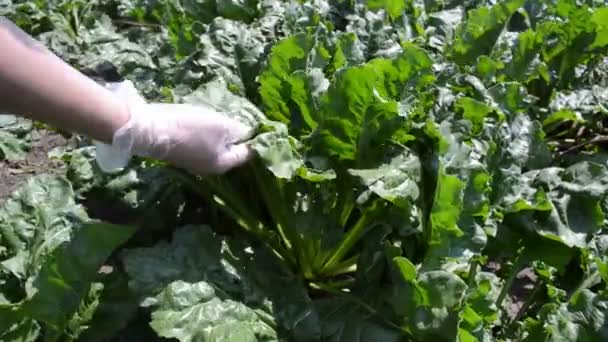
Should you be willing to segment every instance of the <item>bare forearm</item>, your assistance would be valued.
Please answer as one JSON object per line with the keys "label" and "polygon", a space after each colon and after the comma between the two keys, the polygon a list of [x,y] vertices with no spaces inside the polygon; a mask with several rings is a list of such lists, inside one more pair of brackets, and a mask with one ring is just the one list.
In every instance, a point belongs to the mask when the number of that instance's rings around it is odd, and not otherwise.
{"label": "bare forearm", "polygon": [[107,90],[62,61],[7,20],[0,16],[0,111],[15,113],[56,127],[84,134],[101,141],[110,142],[115,131],[129,120],[129,114],[126,105]]}

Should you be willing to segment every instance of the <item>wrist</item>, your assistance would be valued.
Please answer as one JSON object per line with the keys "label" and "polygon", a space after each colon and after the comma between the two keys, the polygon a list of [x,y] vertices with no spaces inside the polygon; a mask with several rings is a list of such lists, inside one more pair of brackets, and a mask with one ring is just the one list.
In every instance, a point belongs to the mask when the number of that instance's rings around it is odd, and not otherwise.
{"label": "wrist", "polygon": [[[119,100],[116,106],[114,113],[111,118],[110,126],[111,124],[112,138],[115,133],[117,131],[122,127],[123,127],[128,123],[131,118],[130,108],[129,108],[128,104],[123,101]],[[110,144],[112,139],[111,139],[109,140]]]}
{"label": "wrist", "polygon": [[121,100],[116,98],[112,98],[112,103],[105,109],[106,113],[103,114],[107,119],[106,128],[103,133],[99,135],[101,141],[108,144],[112,144],[115,135],[118,130],[126,125],[129,121],[131,117],[130,110],[128,104]]}
{"label": "wrist", "polygon": [[101,169],[106,172],[114,172],[119,171],[126,166],[134,153],[133,149],[134,145],[134,135],[133,133],[136,116],[137,106],[145,103],[144,99],[140,97],[130,81],[108,84],[106,90],[112,98],[111,106],[107,106],[108,128],[108,132],[101,141],[95,141],[97,161]]}

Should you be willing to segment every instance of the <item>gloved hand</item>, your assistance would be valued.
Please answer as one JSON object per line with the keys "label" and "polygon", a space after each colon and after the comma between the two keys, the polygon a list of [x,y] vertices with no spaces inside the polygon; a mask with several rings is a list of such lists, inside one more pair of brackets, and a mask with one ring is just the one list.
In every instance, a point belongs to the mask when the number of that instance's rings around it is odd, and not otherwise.
{"label": "gloved hand", "polygon": [[183,104],[147,103],[138,93],[130,81],[111,85],[110,89],[127,103],[131,116],[130,120],[122,127],[115,132],[111,146],[97,142],[97,161],[101,169],[107,172],[113,172],[125,167],[132,155],[148,157],[166,161],[197,174],[221,174],[248,161],[253,153],[244,141],[252,135],[253,129],[210,108]]}

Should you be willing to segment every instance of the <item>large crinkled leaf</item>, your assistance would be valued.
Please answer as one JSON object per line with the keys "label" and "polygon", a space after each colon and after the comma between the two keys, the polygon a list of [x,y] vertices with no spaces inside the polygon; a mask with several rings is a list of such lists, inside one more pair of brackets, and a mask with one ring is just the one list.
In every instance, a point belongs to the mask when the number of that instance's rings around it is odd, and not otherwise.
{"label": "large crinkled leaf", "polygon": [[92,28],[84,32],[81,37],[85,45],[83,56],[79,60],[82,66],[98,72],[102,72],[108,69],[108,66],[113,66],[119,74],[127,74],[133,69],[138,67],[141,68],[154,69],[156,66],[151,58],[145,50],[140,45],[128,40],[128,38],[116,32],[111,20],[108,16],[104,15],[98,20]]}
{"label": "large crinkled leaf", "polygon": [[332,66],[336,71],[344,67],[352,66],[364,63],[365,59],[362,49],[362,43],[356,35],[350,32],[346,32],[339,35],[335,38],[335,53],[333,57]]}
{"label": "large crinkled leaf", "polygon": [[513,80],[524,82],[541,77],[547,79],[548,77],[546,64],[541,60],[539,53],[542,45],[542,38],[532,30],[528,30],[519,34],[516,42],[511,46],[506,66],[505,73]]}
{"label": "large crinkled leaf", "polygon": [[205,35],[201,36],[201,50],[197,54],[194,60],[193,71],[198,71],[199,75],[208,80],[214,77],[224,77],[231,86],[236,88],[244,95],[252,96],[256,86],[256,78],[260,71],[260,66],[266,55],[266,46],[271,42],[255,27],[251,27],[239,22],[217,17],[209,26]]}
{"label": "large crinkled leaf", "polygon": [[31,129],[32,125],[31,121],[8,114],[0,114],[0,160],[4,160],[15,161],[24,159],[26,157],[30,139],[28,134]]}
{"label": "large crinkled leaf", "polygon": [[429,245],[423,265],[425,269],[439,268],[464,271],[468,266],[470,259],[480,254],[487,241],[487,236],[495,234],[495,221],[491,216],[490,198],[492,189],[492,171],[489,164],[494,152],[491,130],[496,127],[496,119],[487,117],[489,108],[480,102],[473,102],[466,98],[462,98],[466,100],[458,101],[469,118],[479,114],[483,129],[470,138],[468,136],[472,126],[465,125],[451,117],[441,123],[438,128],[441,138],[437,163],[438,171],[430,214],[430,220],[427,227],[427,237]]}
{"label": "large crinkled leaf", "polygon": [[384,9],[388,14],[391,19],[396,19],[402,15],[406,7],[406,2],[402,1],[394,0],[373,0],[367,2],[368,8],[373,10]]}
{"label": "large crinkled leaf", "polygon": [[330,156],[340,160],[353,161],[359,166],[372,165],[385,157],[383,152],[392,139],[398,140],[402,143],[409,139],[403,131],[407,117],[400,113],[398,102],[404,91],[414,91],[423,87],[430,79],[431,59],[422,49],[409,45],[395,60],[377,59],[361,67],[351,67],[337,74],[335,81],[331,83],[327,93],[322,97],[321,114],[323,120],[313,137],[314,154]]}
{"label": "large crinkled leaf", "polygon": [[[563,87],[573,84],[577,78],[577,68],[592,59],[596,50],[593,45],[597,42],[603,44],[595,38],[603,33],[603,29],[594,18],[593,13],[585,6],[569,6],[565,1],[560,3],[561,9],[569,8],[559,15],[564,17],[559,20],[544,20],[535,26],[536,42],[540,45],[539,55],[540,59],[545,65],[540,65],[545,69],[542,73],[545,83]],[[534,49],[530,47],[527,51],[532,54]],[[543,96],[549,97],[550,93],[544,92]]]}
{"label": "large crinkled leaf", "polygon": [[[187,226],[175,232],[172,243],[160,242],[153,247],[130,250],[125,257],[124,262],[126,270],[129,276],[129,288],[143,295],[156,295],[170,283],[178,279],[192,283],[199,281],[209,269],[221,262],[221,255],[222,241],[215,238],[209,228],[197,226]],[[219,267],[219,275],[231,280],[232,274],[223,272]]]}
{"label": "large crinkled leaf", "polygon": [[459,324],[459,341],[465,341],[471,337],[475,338],[479,341],[488,341],[492,339],[492,329],[501,322],[501,317],[499,309],[496,303],[502,288],[499,278],[494,274],[489,272],[479,272],[474,274],[474,280],[469,286],[466,297],[466,302],[460,313],[461,320]]}
{"label": "large crinkled leaf", "polygon": [[457,28],[464,18],[464,11],[463,7],[459,6],[458,7],[430,13],[428,15],[428,23],[427,23],[429,30],[433,30],[429,34],[429,45],[434,48],[440,49],[444,49],[446,45],[451,43],[455,37]]}
{"label": "large crinkled leaf", "polygon": [[544,134],[541,123],[532,119],[528,116],[523,114],[515,117],[508,128],[509,132],[505,136],[501,136],[502,142],[506,144],[504,151],[510,162],[523,168],[535,169],[548,166],[551,160],[551,154],[544,140]]}
{"label": "large crinkled leaf", "polygon": [[[393,58],[397,56],[402,52],[402,48],[400,38],[396,28],[400,20],[391,23],[387,11],[383,10],[373,11],[368,11],[366,3],[358,3],[354,5],[354,13],[350,14],[346,16],[347,24],[345,31],[354,33],[362,43],[361,49],[366,57],[366,59],[379,58]],[[393,2],[399,7],[398,2]]]}
{"label": "large crinkled leaf", "polygon": [[399,207],[406,208],[409,203],[418,199],[419,195],[419,187],[421,167],[419,158],[413,153],[406,152],[393,158],[389,163],[383,164],[374,169],[350,169],[349,173],[360,178],[362,182],[368,189],[362,196],[368,196],[367,192],[371,192]]}
{"label": "large crinkled leaf", "polygon": [[287,127],[281,124],[267,125],[268,131],[260,134],[253,140],[252,146],[271,172],[278,178],[291,179],[297,174],[303,178],[311,180],[318,176],[320,180],[330,179],[334,178],[333,172],[329,171],[316,173],[304,167],[304,161],[297,151],[298,146],[298,142],[294,139],[288,136]]}
{"label": "large crinkled leaf", "polygon": [[92,282],[96,280],[99,269],[114,250],[124,243],[135,232],[135,228],[99,223],[87,223],[81,225],[74,233],[70,241],[57,248],[52,254],[42,265],[41,269],[28,285],[31,289],[29,298],[21,305],[21,309],[24,314],[39,321],[44,322],[56,328],[63,327],[78,308],[81,301],[90,290]]}
{"label": "large crinkled leaf", "polygon": [[492,186],[492,192],[499,202],[503,198],[525,189],[516,185],[521,182],[523,172],[527,170],[545,168],[551,164],[551,154],[547,145],[541,123],[524,114],[517,114],[508,121],[500,123],[492,132],[496,147],[495,152],[489,161],[490,166],[494,171]]}
{"label": "large crinkled leaf", "polygon": [[[34,342],[39,340],[41,335],[41,329],[40,325],[33,320],[29,319],[24,319],[6,327],[0,324],[0,340],[3,341],[28,342]],[[6,317],[2,311],[2,308],[0,308],[0,317],[4,321],[1,323],[7,323]]]}
{"label": "large crinkled leaf", "polygon": [[327,33],[320,31],[311,33],[302,33],[293,35],[281,41],[273,47],[266,69],[260,76],[260,86],[259,91],[266,115],[272,120],[279,121],[289,125],[290,131],[297,135],[304,133],[308,133],[316,128],[319,122],[318,112],[319,108],[319,97],[327,88],[328,83],[322,71],[329,63],[332,56],[328,44]]}
{"label": "large crinkled leaf", "polygon": [[603,47],[608,45],[608,39],[605,37],[608,33],[608,24],[607,26],[608,18],[608,7],[602,7],[596,9],[593,14],[591,21],[595,24],[597,33],[594,41],[592,45],[593,48],[599,47]]}
{"label": "large crinkled leaf", "polygon": [[575,91],[561,91],[556,94],[549,107],[554,112],[566,110],[574,112],[576,115],[585,119],[590,119],[592,115],[599,113],[604,113],[606,110],[605,106],[608,101],[608,89],[598,86],[594,86],[589,89],[584,88],[580,88]]}
{"label": "large crinkled leaf", "polygon": [[489,54],[508,21],[516,10],[524,4],[525,0],[509,0],[502,1],[491,7],[482,6],[467,13],[467,20],[456,30],[456,38],[452,46],[448,46],[448,50],[453,60],[457,63],[462,65],[467,64],[474,64],[478,57],[485,54]]}
{"label": "large crinkled leaf", "polygon": [[510,121],[514,119],[519,115],[523,114],[530,115],[530,112],[535,109],[534,106],[538,99],[530,95],[523,84],[516,82],[502,82],[487,88],[487,92],[483,89],[475,89],[481,92],[489,103],[502,114],[506,116],[507,121]]}
{"label": "large crinkled leaf", "polygon": [[[240,337],[273,336],[275,327],[268,325],[268,317],[273,317],[292,334],[313,337],[319,334],[318,318],[305,291],[294,277],[274,260],[275,256],[270,255],[259,249],[254,251],[247,245],[224,239],[204,226],[186,226],[177,230],[170,244],[162,242],[153,247],[129,250],[124,259],[126,270],[130,278],[129,287],[144,298],[142,305],[152,308],[153,317],[159,317],[151,326],[158,332],[179,338],[183,341],[195,340],[202,332],[198,327],[224,322],[228,331],[239,331],[236,341]],[[191,310],[199,313],[186,320],[178,318]],[[175,297],[175,304],[168,306],[168,297]],[[223,317],[205,314],[219,311]],[[224,334],[222,328],[214,333]],[[182,288],[184,293],[175,293]],[[186,329],[179,333],[184,324]],[[191,305],[181,305],[182,301]],[[237,317],[248,319],[240,321]]]}
{"label": "large crinkled leaf", "polygon": [[75,202],[74,192],[70,183],[64,177],[51,175],[41,175],[29,179],[25,185],[15,191],[0,210],[0,240],[5,249],[0,264],[0,268],[11,273],[20,280],[25,280],[37,273],[51,253],[60,245],[69,240],[76,222],[75,219],[86,219],[87,215],[82,207]]}
{"label": "large crinkled leaf", "polygon": [[229,91],[224,79],[217,79],[199,87],[189,94],[178,98],[182,102],[193,104],[207,106],[225,114],[245,124],[253,129],[257,129],[256,135],[247,143],[253,148],[269,170],[278,178],[290,179],[296,176],[313,181],[321,181],[335,178],[335,173],[331,170],[316,168],[314,161],[310,161],[309,165],[305,165],[305,161],[299,151],[302,147],[300,142],[290,136],[286,125],[276,121],[271,121],[252,103],[244,97],[235,94]]}
{"label": "large crinkled leaf", "polygon": [[0,210],[0,219],[2,226],[0,237],[0,245],[5,248],[0,265],[0,280],[7,280],[7,287],[0,285],[1,290],[14,290],[5,292],[9,297],[1,301],[0,317],[4,324],[13,321],[7,331],[17,330],[24,339],[28,336],[36,336],[39,331],[39,323],[44,323],[49,334],[51,328],[58,334],[70,331],[75,336],[85,328],[87,319],[95,307],[84,303],[101,266],[108,256],[134,232],[133,228],[97,223],[82,223],[88,217],[81,207],[75,203],[75,195],[69,182],[63,177],[47,175],[32,177],[24,186],[16,191]]}
{"label": "large crinkled leaf", "polygon": [[221,288],[216,289],[207,282],[189,283],[178,280],[169,284],[155,299],[158,307],[152,314],[151,326],[161,337],[174,338],[182,342],[199,341],[231,341],[235,342],[246,341],[277,341],[277,334],[273,327],[274,322],[265,323],[260,313],[240,302],[229,299],[223,300]]}
{"label": "large crinkled leaf", "polygon": [[249,21],[257,16],[257,1],[249,0],[219,0],[215,2],[216,9],[219,15],[223,17],[238,20],[245,21]]}
{"label": "large crinkled leaf", "polygon": [[586,289],[572,297],[569,302],[560,304],[550,303],[545,305],[540,311],[539,316],[540,320],[539,335],[538,337],[544,340],[555,341],[601,341],[608,338],[608,325],[606,322],[606,315],[608,315],[608,299],[605,293],[601,292],[597,294]]}
{"label": "large crinkled leaf", "polygon": [[469,97],[462,97],[457,100],[455,104],[456,109],[462,112],[463,118],[468,120],[472,123],[471,132],[474,135],[478,135],[481,131],[485,122],[486,116],[490,114],[493,110],[493,108],[486,104],[482,102]]}
{"label": "large crinkled leaf", "polygon": [[426,340],[436,338],[452,340],[458,335],[458,310],[465,297],[467,286],[465,282],[453,273],[440,270],[417,273],[414,265],[407,259],[403,257],[393,258],[394,266],[393,276],[397,285],[393,288],[391,304],[397,314],[403,317],[405,328],[413,334],[416,339]]}
{"label": "large crinkled leaf", "polygon": [[[587,260],[585,260],[588,264],[588,271],[591,275],[588,278],[595,278],[594,282],[590,282],[590,286],[597,285],[600,279],[604,281],[605,289],[608,285],[608,234],[603,233],[595,236],[589,243],[587,249],[582,253],[588,254]],[[599,279],[597,276],[599,273]]]}
{"label": "large crinkled leaf", "polygon": [[431,214],[431,222],[433,231],[429,245],[432,246],[439,243],[443,239],[439,237],[448,232],[459,236],[462,232],[457,225],[462,209],[463,203],[462,195],[466,184],[456,176],[446,174],[445,170],[441,169],[437,178],[437,187],[435,193],[434,205]]}
{"label": "large crinkled leaf", "polygon": [[152,15],[158,16],[158,12],[164,12],[163,19],[168,21],[175,18],[173,16],[190,16],[195,17],[202,21],[206,22],[210,20],[217,14],[214,10],[215,1],[203,0],[199,0],[183,2],[172,0],[117,0],[119,14],[126,16],[131,15],[137,17]]}
{"label": "large crinkled leaf", "polygon": [[307,31],[309,28],[318,26],[323,18],[327,18],[331,9],[330,4],[324,0],[312,0],[314,1],[296,2],[291,1],[287,3],[272,1],[265,2],[265,6],[272,7],[269,15],[280,16],[281,23],[278,27],[283,33],[284,37],[289,35]]}
{"label": "large crinkled leaf", "polygon": [[250,127],[255,128],[263,123],[267,121],[265,115],[250,101],[246,98],[233,93],[228,89],[228,85],[225,79],[219,78],[200,86],[193,91],[183,96],[175,96],[179,102],[209,107],[219,112],[224,113],[229,116],[240,121]]}
{"label": "large crinkled leaf", "polygon": [[26,141],[2,129],[0,132],[0,160],[16,161],[25,159],[27,152],[28,145]]}
{"label": "large crinkled leaf", "polygon": [[[492,148],[485,131],[480,134],[480,138],[467,138],[467,134],[460,133],[459,123],[453,124],[448,119],[441,123],[439,129],[443,140],[439,156],[439,170],[430,219],[432,232],[430,236],[431,253],[427,260],[448,258],[454,261],[466,262],[473,254],[478,252],[485,242],[485,234],[482,229],[486,225],[488,216],[488,197],[491,177],[489,172],[487,163],[491,156]],[[495,126],[490,120],[484,123],[484,130]]]}
{"label": "large crinkled leaf", "polygon": [[21,135],[28,132],[32,129],[32,121],[14,115],[8,114],[0,114],[0,128],[5,131],[15,134]]}
{"label": "large crinkled leaf", "polygon": [[77,323],[81,331],[78,337],[80,341],[95,342],[101,342],[106,341],[113,336],[129,325],[130,321],[136,316],[139,306],[138,298],[128,289],[128,280],[125,273],[117,270],[113,269],[111,273],[103,276],[99,283],[103,288],[94,295],[91,305],[95,305],[94,312],[90,313],[83,322],[79,314]]}
{"label": "large crinkled leaf", "polygon": [[604,166],[588,162],[581,162],[565,169],[554,167],[527,172],[520,177],[518,182],[512,183],[511,191],[503,199],[505,209],[520,226],[549,238],[562,242],[568,246],[585,247],[589,238],[603,226],[604,220],[604,213],[601,206],[602,201],[608,188],[608,172]]}
{"label": "large crinkled leaf", "polygon": [[322,321],[322,327],[321,340],[331,342],[363,342],[372,340],[376,341],[391,342],[401,341],[403,333],[395,326],[391,326],[379,320],[370,320],[370,312],[358,306],[354,300],[338,298],[331,299],[323,299],[315,301],[315,307],[319,310]]}

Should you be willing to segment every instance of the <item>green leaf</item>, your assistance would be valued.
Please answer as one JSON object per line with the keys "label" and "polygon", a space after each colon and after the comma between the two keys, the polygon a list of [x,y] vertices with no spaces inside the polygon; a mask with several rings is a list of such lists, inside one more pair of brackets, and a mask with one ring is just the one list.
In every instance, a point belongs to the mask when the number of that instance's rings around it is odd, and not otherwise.
{"label": "green leaf", "polygon": [[442,50],[454,40],[456,30],[463,20],[465,16],[465,12],[462,6],[446,9],[436,12],[428,13],[428,21],[426,24],[428,29],[434,30],[433,34],[429,34],[429,45],[435,49]]}
{"label": "green leaf", "polygon": [[602,340],[608,337],[608,327],[606,324],[605,318],[608,312],[608,301],[604,293],[597,294],[585,289],[573,298],[567,303],[557,305],[552,303],[546,304],[541,310],[539,316],[541,322],[543,322],[543,334],[544,339],[556,340],[579,341],[593,341]]}
{"label": "green leaf", "polygon": [[297,135],[309,133],[316,128],[319,122],[318,112],[319,108],[318,97],[326,90],[328,82],[325,78],[322,71],[329,63],[331,56],[324,36],[320,33],[301,33],[286,38],[273,47],[266,70],[260,76],[260,86],[259,90],[265,113],[270,119],[282,122],[288,125],[292,134]]}
{"label": "green leaf", "polygon": [[566,90],[557,92],[549,105],[553,111],[568,111],[573,112],[580,118],[588,120],[592,118],[594,114],[602,113],[604,104],[608,101],[608,88],[599,86],[594,86],[590,88],[578,88],[574,91]]}
{"label": "green leaf", "polygon": [[594,49],[591,48],[598,34],[596,25],[593,19],[593,12],[589,11],[585,6],[570,6],[570,9],[566,15],[567,20],[554,21],[548,20],[541,23],[536,27],[537,40],[541,45],[540,57],[547,66],[549,71],[550,79],[546,79],[546,83],[554,85],[558,87],[566,87],[576,82],[576,69],[579,65],[587,63],[592,57]]}
{"label": "green leaf", "polygon": [[102,283],[93,283],[88,286],[88,292],[83,296],[77,309],[66,324],[64,334],[69,336],[72,338],[81,337],[82,332],[87,330],[89,328],[89,324],[92,318],[100,304],[100,297],[104,287]]}
{"label": "green leaf", "polygon": [[215,4],[217,12],[223,17],[238,20],[245,21],[249,21],[256,17],[257,13],[257,7],[256,9],[257,2],[252,0],[217,0]]}
{"label": "green leaf", "polygon": [[401,137],[403,143],[411,138],[404,134],[398,134],[406,118],[400,115],[397,101],[403,91],[408,85],[412,89],[422,88],[431,78],[430,74],[431,61],[427,54],[419,48],[409,45],[396,60],[377,59],[361,67],[351,67],[338,74],[323,97],[320,111],[323,121],[313,137],[313,152],[318,155],[327,155],[343,161],[355,161],[360,165],[373,164],[384,157],[382,152],[392,138]]}
{"label": "green leaf", "polygon": [[464,341],[468,339],[460,334],[467,336],[472,341],[482,341],[488,339],[492,334],[491,330],[501,322],[501,318],[499,309],[496,304],[498,298],[502,288],[499,278],[492,273],[486,272],[480,272],[475,274],[472,284],[470,284],[467,294],[465,308],[460,312],[461,321],[459,325],[459,338]]}
{"label": "green leaf", "polygon": [[273,328],[260,319],[255,310],[239,302],[231,300],[222,300],[211,285],[206,282],[190,283],[178,280],[171,283],[155,297],[157,307],[152,314],[151,326],[161,337],[172,338],[185,342],[200,340],[219,341],[272,341],[277,339],[276,333]]}
{"label": "green leaf", "polygon": [[560,110],[551,114],[547,118],[543,120],[543,127],[550,127],[553,125],[558,125],[568,121],[577,122],[583,123],[584,121],[581,117],[574,112],[569,110]]}
{"label": "green leaf", "polygon": [[[184,78],[183,83],[188,83],[190,76],[192,82],[196,84],[202,81],[207,81],[216,78],[224,78],[228,84],[237,89],[240,95],[246,95],[252,99],[256,99],[257,79],[262,67],[262,63],[266,58],[268,46],[272,41],[262,33],[258,27],[249,26],[239,22],[218,17],[209,25],[206,34],[201,35],[201,46],[196,59],[192,60],[185,60],[183,64],[179,64],[179,73],[175,76]],[[237,1],[227,0],[222,3],[231,3]]]}
{"label": "green leaf", "polygon": [[393,158],[389,163],[380,165],[379,168],[358,170],[353,169],[349,170],[349,173],[360,178],[363,184],[369,189],[360,196],[368,196],[369,191],[401,208],[406,208],[419,197],[419,191],[418,184],[420,181],[421,168],[419,159],[412,153],[405,151],[404,153]]}
{"label": "green leaf", "polygon": [[346,67],[360,64],[364,62],[365,58],[362,50],[361,43],[356,35],[350,32],[346,32],[338,36],[335,45],[335,52],[331,66],[336,70]]}
{"label": "green leaf", "polygon": [[[396,277],[397,285],[393,290],[391,304],[396,312],[403,316],[406,329],[412,332],[415,338],[425,340],[432,338],[451,340],[455,338],[458,332],[458,309],[464,298],[467,286],[459,277],[450,272],[438,270],[419,273],[417,279],[411,281],[411,272],[401,272]],[[395,260],[404,267],[403,258]],[[405,274],[410,281],[401,277]]]}
{"label": "green leaf", "polygon": [[393,260],[400,273],[402,278],[407,282],[412,283],[416,281],[417,277],[417,272],[415,266],[406,258],[401,257],[397,257],[393,259]]}
{"label": "green leaf", "polygon": [[128,327],[131,320],[137,313],[139,302],[137,296],[128,289],[128,280],[124,272],[113,269],[111,274],[105,276],[101,279],[103,287],[97,298],[98,303],[92,316],[86,321],[82,331],[78,337],[79,341],[96,342],[100,342],[105,341],[113,336],[126,327]]}
{"label": "green leaf", "polygon": [[539,121],[533,120],[527,115],[523,114],[517,114],[508,122],[502,123],[500,129],[496,130],[496,139],[500,149],[497,152],[497,157],[500,156],[500,159],[495,161],[503,168],[507,169],[516,167],[524,170],[531,169],[538,169],[548,167],[551,163],[551,153],[545,141],[545,135],[542,129],[542,125]]}
{"label": "green leaf", "polygon": [[537,77],[542,66],[539,56],[539,52],[542,45],[542,41],[539,36],[532,29],[519,34],[517,41],[511,48],[512,59],[506,66],[506,74],[513,80],[525,82]]}
{"label": "green leaf", "polygon": [[[27,342],[33,342],[38,341],[41,335],[41,329],[39,325],[34,320],[28,319],[24,319],[12,325],[6,329],[2,326],[2,330],[0,333],[0,340],[4,341]],[[0,318],[6,319],[3,313],[0,313]]]}
{"label": "green leaf", "polygon": [[484,103],[468,97],[464,97],[458,99],[455,104],[456,109],[462,111],[464,118],[468,120],[473,124],[472,133],[473,135],[477,135],[481,132],[486,116],[494,110],[489,106]]}
{"label": "green leaf", "polygon": [[0,268],[9,272],[19,279],[23,281],[37,274],[44,263],[56,248],[71,238],[71,233],[75,226],[75,219],[86,219],[87,215],[82,207],[75,202],[75,195],[71,185],[64,177],[52,175],[40,175],[29,179],[25,184],[13,193],[0,210],[0,240],[6,250],[0,263]]}
{"label": "green leaf", "polygon": [[10,133],[0,130],[0,160],[16,161],[25,159],[27,152],[28,144],[23,140]]}
{"label": "green leaf", "polygon": [[605,167],[597,164],[582,162],[565,169],[561,169],[556,167],[532,171],[525,173],[513,190],[520,192],[505,197],[504,202],[506,212],[515,215],[511,218],[517,221],[520,226],[548,238],[562,242],[568,246],[585,247],[588,239],[600,229],[604,221],[604,215],[600,203],[608,184],[608,173]]}
{"label": "green leaf", "polygon": [[406,7],[406,1],[392,0],[372,0],[367,2],[368,9],[375,10],[382,9],[386,10],[389,16],[393,20],[398,19],[403,13]]}
{"label": "green leaf", "polygon": [[603,7],[594,10],[592,17],[592,21],[596,26],[596,37],[592,47],[603,47],[608,45],[608,40],[607,36],[608,32],[608,7]]}
{"label": "green leaf", "polygon": [[130,41],[115,30],[111,18],[106,15],[102,15],[94,24],[90,29],[83,31],[80,37],[84,42],[86,49],[83,54],[79,59],[79,63],[85,68],[98,72],[108,68],[108,65],[112,65],[120,74],[124,74],[136,68],[146,68],[155,69],[156,65],[149,54],[137,44]]}
{"label": "green leaf", "polygon": [[341,342],[360,342],[372,340],[387,342],[396,342],[402,340],[403,334],[398,329],[378,320],[370,319],[370,312],[361,307],[357,306],[356,302],[340,298],[331,298],[329,299],[322,299],[315,301],[315,305],[320,313],[322,321],[322,341]]}
{"label": "green leaf", "polygon": [[0,114],[0,160],[17,161],[25,159],[28,151],[31,138],[29,134],[32,128],[32,122],[26,119],[7,114]]}
{"label": "green leaf", "polygon": [[[310,299],[297,280],[276,261],[276,257],[258,248],[253,252],[250,246],[222,238],[205,226],[185,226],[176,231],[171,243],[162,242],[153,247],[136,249],[128,251],[124,260],[126,270],[130,278],[129,285],[130,289],[144,298],[142,305],[152,309],[153,320],[152,327],[161,334],[178,338],[183,341],[189,341],[200,336],[229,336],[230,331],[239,332],[233,338],[268,338],[276,335],[276,320],[292,334],[306,336],[316,336],[319,328],[318,317],[312,308]],[[200,328],[211,325],[216,326],[220,321],[224,324],[220,330],[205,332]],[[195,321],[183,320],[183,315],[197,313]],[[220,316],[213,316],[211,312],[216,312]]]}
{"label": "green leaf", "polygon": [[269,170],[278,178],[290,179],[299,174],[302,178],[309,179],[319,176],[320,180],[330,179],[334,177],[330,174],[326,174],[320,173],[316,175],[305,168],[304,161],[297,151],[297,142],[288,136],[287,127],[281,124],[276,124],[267,132],[262,133],[255,137],[251,144],[253,148]]}
{"label": "green leaf", "polygon": [[446,250],[450,250],[449,246],[452,240],[462,236],[464,233],[458,226],[458,222],[462,211],[463,203],[463,191],[465,188],[465,184],[455,176],[447,175],[443,169],[441,169],[437,180],[437,186],[430,216],[430,233],[428,245],[429,245],[429,255],[426,259],[427,263],[434,261],[437,258],[444,258],[450,256],[445,254]]}
{"label": "green leaf", "polygon": [[457,29],[455,41],[449,48],[449,53],[452,60],[461,65],[474,64],[479,56],[484,55],[488,55],[493,48],[499,36],[502,32],[506,24],[516,10],[522,6],[525,2],[524,0],[505,0],[491,7],[482,6],[468,12],[466,21]]}
{"label": "green leaf", "polygon": [[264,114],[250,101],[244,97],[233,93],[229,91],[227,81],[221,77],[201,85],[194,90],[185,95],[175,97],[177,101],[193,105],[209,107],[217,111],[222,112],[250,127],[255,128],[267,120]]}
{"label": "green leaf", "polygon": [[33,293],[23,305],[21,309],[28,316],[57,328],[62,327],[67,321],[72,313],[77,310],[81,300],[89,290],[91,282],[95,280],[99,269],[114,250],[122,244],[135,232],[135,228],[99,223],[88,223],[81,226],[69,242],[58,248],[42,266],[32,283]]}

